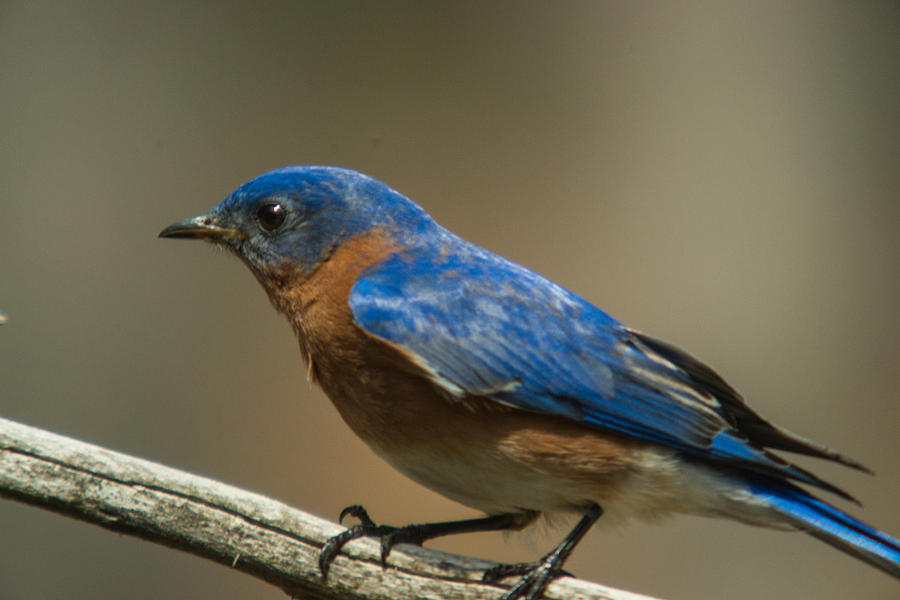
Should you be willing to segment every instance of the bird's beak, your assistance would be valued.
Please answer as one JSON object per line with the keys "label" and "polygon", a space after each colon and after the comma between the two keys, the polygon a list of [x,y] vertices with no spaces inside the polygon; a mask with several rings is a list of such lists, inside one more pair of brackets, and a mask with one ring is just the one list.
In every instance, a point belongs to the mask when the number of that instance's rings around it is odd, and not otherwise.
{"label": "bird's beak", "polygon": [[208,214],[182,220],[167,227],[158,234],[160,238],[175,238],[202,239],[214,242],[221,242],[235,237],[239,237],[243,234],[239,229],[224,226],[216,222],[215,217]]}

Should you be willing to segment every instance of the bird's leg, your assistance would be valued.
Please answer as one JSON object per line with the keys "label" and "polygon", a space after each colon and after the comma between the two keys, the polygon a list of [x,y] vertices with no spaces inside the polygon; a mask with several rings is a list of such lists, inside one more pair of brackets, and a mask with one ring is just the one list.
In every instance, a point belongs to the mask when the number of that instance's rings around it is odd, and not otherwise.
{"label": "bird's leg", "polygon": [[524,575],[523,579],[504,596],[501,600],[514,600],[520,598],[524,600],[537,600],[541,598],[546,588],[553,579],[567,573],[561,568],[574,548],[602,514],[602,508],[596,504],[592,504],[578,523],[557,547],[538,561],[533,563],[521,563],[505,565],[499,565],[486,571],[482,579],[487,582],[499,580],[514,575]]}
{"label": "bird's leg", "polygon": [[503,530],[518,530],[531,523],[539,514],[530,510],[517,513],[506,513],[473,519],[408,525],[401,527],[378,525],[370,518],[366,510],[361,505],[351,505],[342,510],[339,519],[340,523],[348,515],[356,517],[360,523],[329,539],[324,546],[319,556],[319,566],[324,579],[332,562],[346,543],[360,537],[379,537],[381,544],[381,558],[383,566],[391,550],[396,544],[405,543],[420,545],[427,540],[453,534]]}

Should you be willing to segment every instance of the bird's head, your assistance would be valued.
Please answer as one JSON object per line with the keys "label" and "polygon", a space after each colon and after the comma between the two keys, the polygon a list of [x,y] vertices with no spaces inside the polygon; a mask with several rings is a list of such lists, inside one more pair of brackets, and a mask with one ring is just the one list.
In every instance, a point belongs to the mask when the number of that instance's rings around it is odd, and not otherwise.
{"label": "bird's head", "polygon": [[437,225],[419,206],[380,182],[355,171],[334,167],[305,166],[281,168],[262,175],[242,185],[206,214],[180,221],[164,229],[159,237],[202,239],[223,246],[236,253],[251,269],[261,282],[290,273],[291,277],[306,277],[344,241],[354,236],[378,230],[401,244],[412,243],[419,234]]}

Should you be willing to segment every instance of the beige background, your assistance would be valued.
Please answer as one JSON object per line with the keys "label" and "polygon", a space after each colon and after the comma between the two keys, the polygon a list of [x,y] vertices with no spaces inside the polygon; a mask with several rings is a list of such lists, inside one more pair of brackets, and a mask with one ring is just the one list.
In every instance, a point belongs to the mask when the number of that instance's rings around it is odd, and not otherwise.
{"label": "beige background", "polygon": [[[246,486],[331,518],[346,504],[362,501],[378,519],[393,523],[466,517],[474,514],[404,479],[374,457],[346,428],[321,393],[307,386],[293,336],[241,264],[200,244],[158,240],[156,232],[173,221],[205,211],[241,182],[286,164],[338,164],[370,173],[417,200],[446,227],[562,282],[631,325],[676,342],[713,364],[763,412],[785,426],[845,451],[875,469],[875,479],[820,463],[816,471],[859,495],[864,519],[900,536],[900,391],[900,195],[900,11],[896,2],[821,2],[723,4],[719,2],[570,3],[160,2],[125,9],[117,3],[2,2],[0,14],[0,304],[11,320],[0,331],[0,414]],[[708,520],[682,518],[589,536],[569,565],[586,578],[671,599],[897,598],[898,582],[810,538]],[[0,598],[283,598],[281,592],[222,567],[4,500],[0,505]],[[527,542],[494,535],[463,536],[435,546],[502,560],[534,558],[555,543],[561,532]]]}

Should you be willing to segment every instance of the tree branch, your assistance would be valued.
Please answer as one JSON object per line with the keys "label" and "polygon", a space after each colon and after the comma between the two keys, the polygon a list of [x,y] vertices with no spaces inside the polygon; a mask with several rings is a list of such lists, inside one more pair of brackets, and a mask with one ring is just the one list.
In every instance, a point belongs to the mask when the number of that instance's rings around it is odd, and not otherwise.
{"label": "tree branch", "polygon": [[[380,548],[374,540],[363,539],[349,543],[335,561],[325,582],[317,567],[318,554],[327,539],[343,530],[337,525],[302,512],[271,499],[229,485],[0,418],[0,495],[38,506],[113,530],[146,539],[230,566],[276,585],[292,596],[317,599],[396,599],[429,598],[455,599],[498,598],[506,588],[502,585],[481,583],[481,574],[494,563],[406,545],[393,549],[386,569],[380,565]],[[549,586],[547,598],[595,600],[653,600],[642,596],[566,577]]]}

